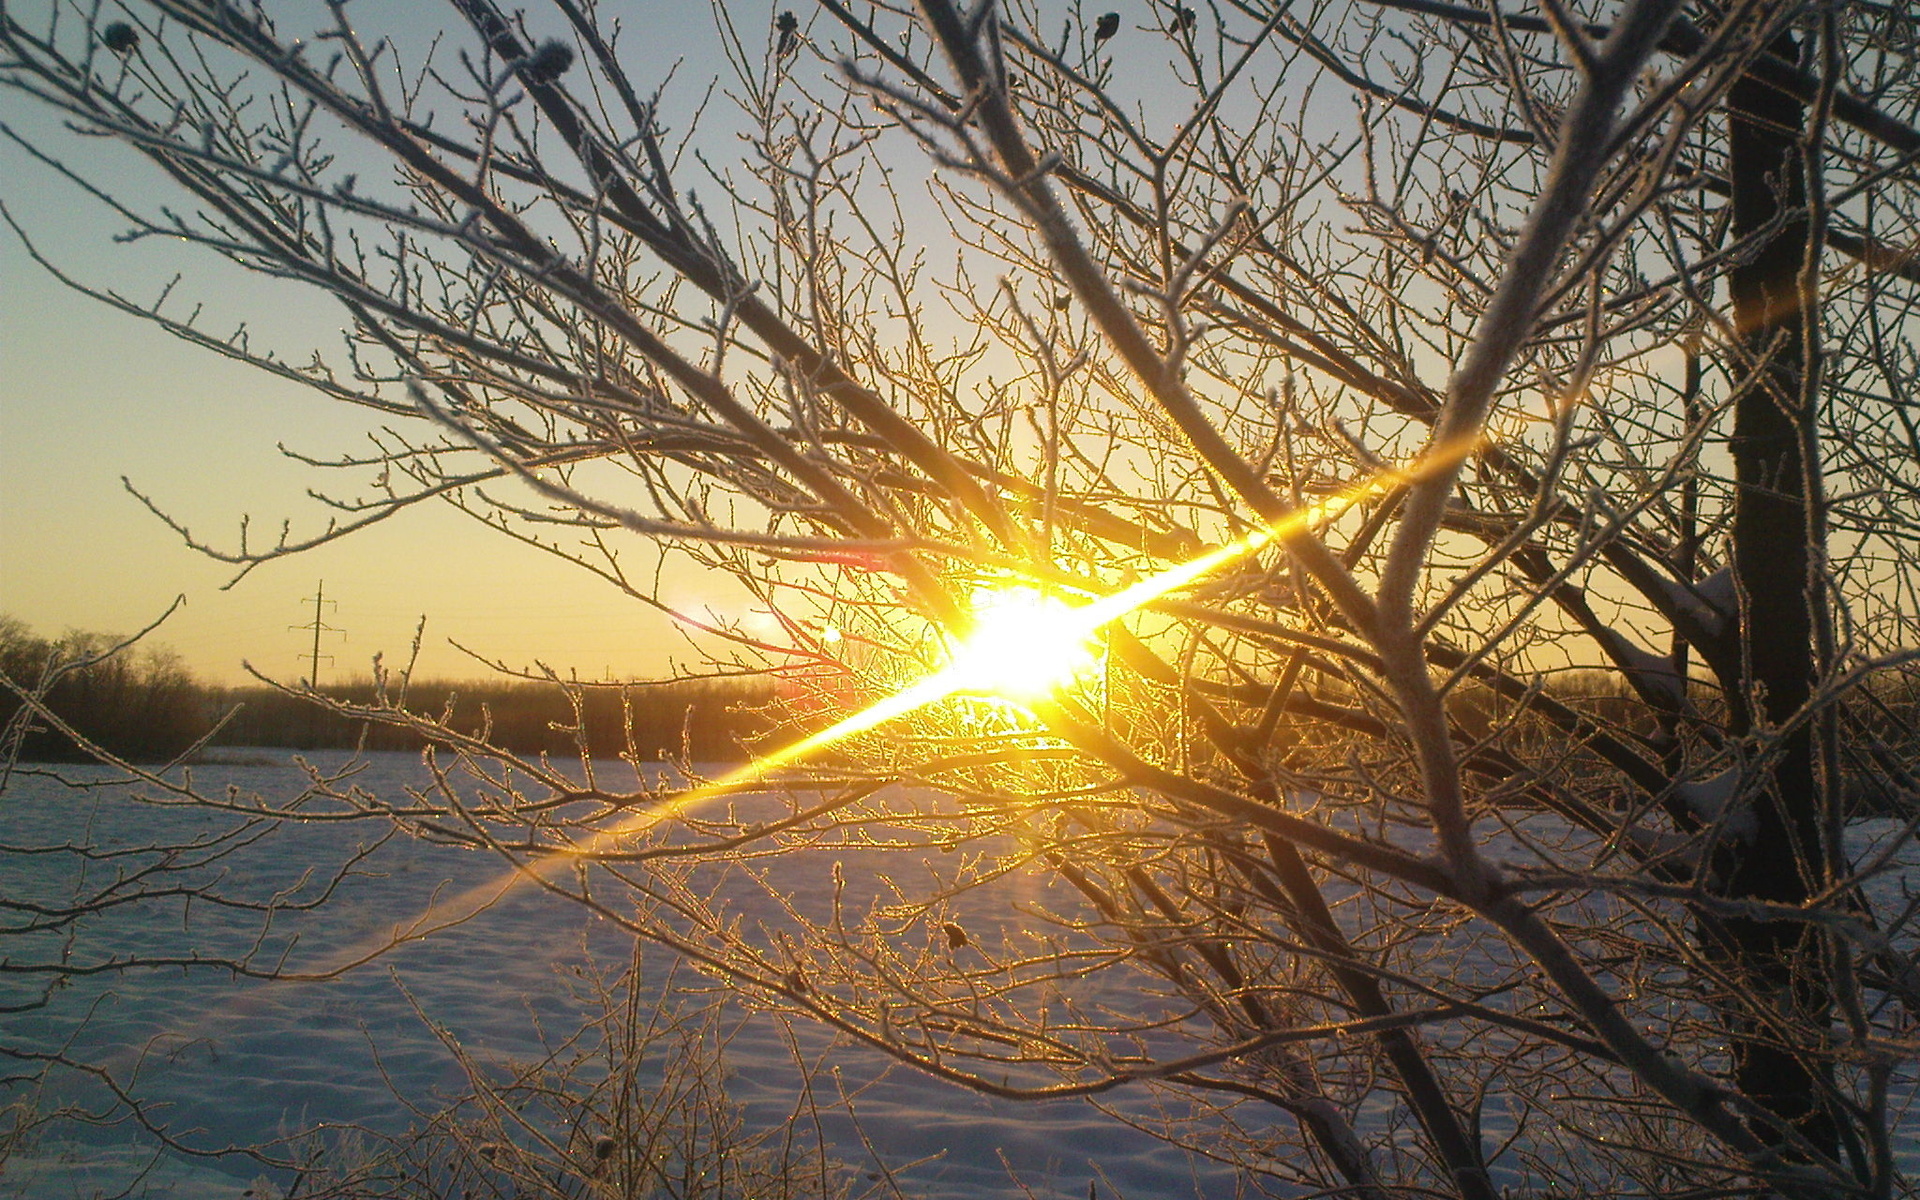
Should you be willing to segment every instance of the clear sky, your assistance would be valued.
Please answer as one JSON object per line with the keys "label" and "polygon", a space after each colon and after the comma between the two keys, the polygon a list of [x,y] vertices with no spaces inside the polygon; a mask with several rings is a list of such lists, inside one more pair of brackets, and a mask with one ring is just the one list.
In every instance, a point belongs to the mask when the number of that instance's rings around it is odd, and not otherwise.
{"label": "clear sky", "polygon": [[[240,682],[243,660],[276,679],[304,678],[317,587],[328,597],[321,680],[366,672],[375,653],[403,661],[419,618],[428,618],[421,670],[428,675],[476,676],[484,668],[448,641],[520,667],[537,661],[587,678],[659,676],[698,657],[671,620],[549,556],[489,532],[448,507],[414,509],[327,547],[262,566],[226,591],[235,569],[196,554],[121,486],[122,475],[205,541],[232,548],[248,516],[255,545],[273,540],[286,520],[295,539],[322,531],[333,512],[307,495],[309,488],[340,494],[351,481],[283,458],[278,444],[318,459],[365,453],[381,419],[187,345],[63,287],[33,263],[11,231],[0,227],[0,609],[48,636],[69,628],[129,632],[155,619],[178,594],[187,602],[157,635],[209,681]],[[316,347],[338,363],[342,312],[320,293],[262,279],[174,243],[113,241],[125,224],[9,141],[0,140],[0,198],[48,257],[81,280],[150,303],[179,272],[172,311],[205,304],[204,329],[222,335],[245,322],[255,345],[302,363]],[[622,52],[642,88],[674,78],[662,101],[668,127],[684,131],[715,77],[731,78],[708,7],[660,0],[621,0]],[[121,146],[71,135],[18,95],[0,91],[0,122],[145,206],[170,196],[171,183]],[[363,32],[389,35],[412,64],[453,16],[447,4],[357,0],[350,11]],[[666,575],[664,600],[682,612],[768,629],[772,622],[743,606],[726,580],[683,573]],[[771,36],[773,14],[792,0],[721,5],[744,45]],[[713,161],[734,159],[727,100],[713,100],[696,139]],[[283,36],[301,36],[328,20],[320,0],[276,0]],[[914,205],[932,165],[911,148],[896,181],[904,204]],[[1142,103],[1139,120],[1177,122],[1190,102]],[[1151,96],[1159,76],[1145,70],[1125,85]],[[8,7],[30,24],[48,0]],[[1135,53],[1165,55],[1162,36],[1148,35]]]}
{"label": "clear sky", "polygon": [[[688,648],[669,621],[545,555],[486,532],[450,508],[418,509],[315,552],[265,565],[225,592],[234,569],[194,553],[121,486],[123,475],[207,541],[232,547],[248,514],[256,543],[271,540],[286,519],[296,535],[322,530],[330,513],[304,493],[340,482],[281,457],[277,443],[319,458],[363,451],[378,414],[349,408],[190,346],[61,286],[32,262],[11,230],[0,229],[0,608],[47,636],[69,628],[130,632],[157,617],[178,594],[187,602],[157,635],[209,681],[239,681],[244,660],[277,679],[304,678],[311,635],[292,627],[313,620],[315,590],[324,580],[327,622],[343,632],[323,638],[322,680],[365,671],[375,652],[403,660],[420,616],[429,619],[421,669],[432,675],[478,675],[483,668],[447,644],[449,638],[518,665],[538,660],[587,676],[664,673]],[[309,348],[337,350],[339,317],[332,301],[309,291],[254,279],[218,261],[161,244],[114,244],[121,223],[9,142],[0,144],[0,198],[48,256],[85,281],[146,300],[181,271],[176,297],[206,304],[208,328],[224,333],[245,320],[257,339],[298,361]],[[104,164],[104,174],[144,201],[166,182],[118,147],[73,138],[15,94],[0,91],[0,122],[73,163]],[[621,7],[630,29],[672,28],[683,81],[716,74],[711,19],[699,7],[632,0]],[[353,8],[358,21],[396,20],[399,44],[420,46],[449,11],[441,6],[365,0]],[[728,602],[692,580],[678,585],[674,603],[693,609]]]}

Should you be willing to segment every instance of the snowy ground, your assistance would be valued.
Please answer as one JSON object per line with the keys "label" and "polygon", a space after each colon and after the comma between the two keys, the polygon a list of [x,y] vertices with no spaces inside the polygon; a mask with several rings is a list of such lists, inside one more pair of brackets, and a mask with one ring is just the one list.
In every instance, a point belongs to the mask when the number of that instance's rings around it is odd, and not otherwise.
{"label": "snowy ground", "polygon": [[[65,989],[42,1011],[7,1017],[6,1045],[68,1046],[75,1056],[138,1078],[138,1092],[190,1146],[207,1150],[254,1143],[323,1121],[397,1133],[413,1120],[408,1104],[431,1108],[464,1090],[466,1080],[452,1056],[421,1020],[422,1011],[477,1058],[527,1059],[541,1052],[541,1036],[578,1028],[584,1010],[556,980],[587,962],[622,963],[632,947],[613,927],[533,889],[520,889],[478,919],[331,983],[299,985],[261,984],[175,969],[95,977]],[[826,1066],[815,1085],[858,1092],[853,1117],[830,1113],[823,1124],[838,1159],[870,1169],[869,1145],[889,1168],[910,1164],[899,1179],[907,1194],[934,1200],[976,1200],[1029,1190],[1039,1200],[1083,1197],[1097,1178],[1101,1196],[1149,1200],[1235,1195],[1234,1176],[1072,1100],[1039,1105],[992,1102],[966,1090],[897,1070],[872,1051],[834,1047],[817,1031],[801,1031],[801,1049]],[[234,1200],[273,1186],[246,1162],[153,1151],[123,1127],[36,1139],[0,1164],[0,1200],[84,1200],[128,1190],[162,1200]],[[299,953],[360,941],[425,908],[436,890],[498,875],[498,861],[484,854],[395,842],[372,861],[377,870],[327,906],[323,924],[282,926],[275,936],[301,935]],[[17,776],[5,796],[0,842],[17,847],[66,840],[85,822],[96,840],[139,840],[219,828],[227,820],[202,811],[130,809],[111,790],[83,793]],[[803,1076],[781,1025],[762,1016],[742,1021],[726,1050],[728,1093],[745,1107],[749,1127],[774,1128],[791,1119]],[[134,952],[232,951],[218,916],[195,910],[188,938],[177,906],[143,921],[100,922],[71,949],[77,962]],[[230,860],[232,883],[270,890],[340,853],[340,827],[291,828]],[[74,885],[49,873],[57,858],[0,854],[0,895],[54,899]],[[203,792],[236,786],[274,795],[294,776],[288,767],[232,766],[199,772]],[[378,793],[420,776],[415,755],[373,755],[360,785]],[[820,864],[782,863],[792,894],[823,893]],[[850,887],[873,886],[876,863],[846,862]],[[16,941],[3,951],[19,960],[48,952]],[[0,986],[0,1006],[22,1000],[17,982]],[[997,919],[985,912],[961,918],[980,929]],[[656,951],[648,969],[664,978],[667,959]],[[1120,1101],[1148,1114],[1151,1096]],[[49,1099],[90,1099],[82,1088]]]}
{"label": "snowy ground", "polygon": [[[410,1123],[406,1101],[429,1107],[463,1090],[464,1075],[406,997],[480,1058],[527,1059],[540,1052],[539,1030],[571,1030],[584,1015],[555,979],[582,963],[621,964],[632,946],[611,927],[533,889],[520,889],[473,922],[395,953],[336,982],[267,985],[174,968],[80,981],[41,1012],[7,1018],[10,1043],[69,1044],[75,1057],[138,1072],[139,1094],[160,1104],[160,1117],[194,1147],[244,1145],[323,1121],[396,1132]],[[1231,1194],[1230,1176],[1073,1100],[1037,1105],[990,1101],[964,1089],[894,1070],[875,1052],[830,1046],[816,1031],[802,1031],[802,1048],[826,1063],[818,1086],[859,1092],[853,1116],[827,1115],[835,1156],[865,1170],[864,1138],[891,1167],[916,1163],[900,1179],[910,1194],[939,1200],[1008,1195],[1016,1177],[1040,1196],[1085,1197],[1097,1167],[1104,1194],[1139,1197]],[[234,1200],[254,1185],[257,1168],[232,1160],[196,1159],[142,1149],[124,1128],[32,1143],[0,1166],[0,1200],[81,1200],[127,1187],[160,1200]],[[321,936],[345,945],[422,910],[448,879],[461,888],[499,873],[497,861],[484,854],[395,842],[373,862],[384,877],[363,880],[326,909],[326,928],[304,930],[303,953]],[[170,833],[217,827],[223,819],[191,810],[138,813],[140,829],[109,830],[126,813],[110,792],[90,796],[18,776],[7,793],[4,843],[20,845],[62,840],[84,819],[109,836],[152,837],[156,820],[176,822]],[[726,1046],[729,1094],[745,1107],[750,1128],[790,1121],[803,1075],[780,1025],[762,1015],[743,1021]],[[219,951],[218,922],[196,908],[190,944],[182,941],[179,908],[164,921],[101,923],[73,951],[81,960],[123,951]],[[236,857],[230,882],[281,887],[338,850],[338,828],[292,829]],[[50,864],[0,854],[0,894],[55,898],[67,884],[32,874]],[[232,783],[271,794],[288,769],[253,766],[201,770],[195,779],[204,792]],[[419,775],[417,755],[384,753],[359,780],[375,792]],[[664,976],[668,959],[657,950],[648,960]]]}

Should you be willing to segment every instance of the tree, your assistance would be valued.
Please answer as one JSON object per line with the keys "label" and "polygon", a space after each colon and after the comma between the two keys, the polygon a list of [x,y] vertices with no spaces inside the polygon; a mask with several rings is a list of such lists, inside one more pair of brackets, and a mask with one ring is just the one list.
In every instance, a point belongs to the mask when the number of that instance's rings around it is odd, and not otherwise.
{"label": "tree", "polygon": [[[916,12],[825,0],[802,22],[717,7],[744,149],[727,164],[664,123],[653,60],[586,0],[525,14],[454,0],[458,31],[427,65],[405,65],[335,2],[309,42],[285,37],[262,9],[220,0],[162,0],[58,23],[4,16],[5,83],[149,157],[199,206],[145,210],[96,186],[132,226],[328,292],[345,308],[347,355],[299,366],[97,288],[106,302],[414,430],[361,464],[380,498],[312,542],[212,551],[244,567],[439,498],[657,605],[630,558],[648,545],[733,577],[784,618],[784,639],[715,628],[715,671],[772,670],[788,681],[795,743],[688,795],[614,795],[545,763],[520,762],[532,784],[483,815],[450,805],[431,825],[488,846],[544,885],[683,952],[741,989],[947,1078],[1017,1096],[1162,1087],[1207,1119],[1167,1128],[1275,1183],[1353,1194],[1497,1195],[1496,1178],[1595,1194],[1892,1195],[1915,990],[1910,911],[1884,888],[1907,839],[1859,850],[1863,817],[1912,810],[1916,432],[1911,413],[1914,87],[1904,8],[1540,2],[1512,12],[1421,0],[1148,7],[1125,14],[923,0]],[[689,881],[803,845],[874,842],[964,852],[771,930],[745,930]],[[947,919],[957,893],[1031,872],[1072,891],[1077,904],[986,938]],[[1121,1012],[1078,1005],[1074,987],[1105,971],[1158,979]],[[776,811],[724,799],[780,783],[799,789]],[[358,714],[435,733],[396,698]],[[455,753],[517,761],[442,729]],[[419,833],[417,810],[362,813]]]}
{"label": "tree", "polygon": [[[7,759],[89,761],[100,753],[142,761],[164,761],[186,755],[209,736],[214,726],[214,706],[172,649],[149,644],[138,651],[128,650],[141,638],[71,630],[55,642],[35,636],[18,619],[0,615],[0,731],[0,753]],[[42,710],[65,728],[54,728],[40,716]]]}

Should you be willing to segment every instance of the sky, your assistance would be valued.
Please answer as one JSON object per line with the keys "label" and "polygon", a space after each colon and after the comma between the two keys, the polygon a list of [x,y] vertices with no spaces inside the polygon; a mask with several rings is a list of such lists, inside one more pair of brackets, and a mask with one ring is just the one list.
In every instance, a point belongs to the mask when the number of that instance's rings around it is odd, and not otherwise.
{"label": "sky", "polygon": [[[339,474],[288,461],[278,445],[318,459],[365,453],[381,419],[211,354],[65,288],[34,263],[12,231],[0,226],[0,610],[48,637],[69,629],[131,632],[158,618],[179,595],[185,602],[153,636],[211,683],[244,683],[247,670],[291,682],[308,676],[316,595],[324,591],[321,682],[367,673],[376,653],[390,666],[403,662],[423,616],[422,676],[468,677],[487,673],[482,659],[593,679],[662,677],[699,658],[672,619],[550,556],[490,532],[449,507],[420,507],[320,549],[263,565],[234,583],[235,568],[199,555],[128,492],[123,477],[207,543],[233,548],[246,518],[256,547],[288,523],[295,539],[322,531],[332,513],[307,490],[340,490]],[[174,312],[204,303],[203,327],[221,335],[245,322],[254,343],[300,363],[317,347],[338,363],[342,313],[320,293],[263,279],[174,243],[114,241],[125,225],[15,145],[0,138],[0,199],[48,258],[82,281],[149,302],[182,274],[170,297]],[[642,86],[674,76],[666,97],[668,125],[681,128],[711,79],[730,76],[708,9],[660,0],[622,0],[623,51]],[[0,90],[0,123],[146,204],[172,190],[166,178],[115,144],[72,136],[16,94]],[[446,5],[356,0],[350,11],[361,30],[392,35],[404,61],[416,61],[450,14]],[[691,616],[771,631],[771,619],[745,605],[725,580],[684,572],[666,576],[665,601]],[[283,35],[306,33],[326,18],[320,0],[276,0]],[[784,0],[722,7],[749,45]],[[711,159],[732,160],[723,117],[708,114],[701,144]],[[902,199],[911,206],[932,166],[921,155],[900,167]],[[1144,105],[1140,120],[1177,122],[1186,101],[1161,108]],[[1153,74],[1127,85],[1151,91]]]}
{"label": "sky", "polygon": [[[448,507],[416,509],[324,548],[262,566],[228,589],[235,569],[192,551],[121,485],[123,476],[208,542],[236,546],[242,517],[250,517],[256,544],[290,520],[295,537],[324,529],[329,513],[305,493],[338,482],[282,457],[277,444],[320,458],[365,450],[379,414],[353,409],[175,340],[170,335],[65,288],[33,262],[12,230],[0,227],[0,609],[48,637],[72,628],[127,633],[153,622],[180,595],[186,602],[154,635],[210,683],[244,682],[245,666],[279,680],[306,678],[316,591],[326,598],[320,681],[367,673],[374,654],[404,662],[420,618],[427,620],[419,670],[429,676],[476,676],[486,670],[448,640],[517,666],[539,662],[589,678],[659,676],[692,656],[672,621],[543,554],[488,533]],[[244,320],[257,339],[298,360],[308,348],[338,349],[335,303],[311,291],[252,278],[211,258],[152,243],[115,244],[122,223],[8,141],[0,144],[0,199],[48,257],[87,283],[151,299],[180,271],[177,298],[206,305],[208,327],[225,333]],[[74,163],[101,164],[102,176],[145,200],[167,183],[118,147],[72,137],[16,94],[0,91],[0,123]],[[687,41],[681,78],[710,77],[718,71],[709,18],[687,21],[683,5],[631,0],[622,9],[635,27],[670,25]],[[398,20],[397,41],[422,45],[445,8],[389,0],[361,0],[356,20]],[[688,579],[677,586],[676,603],[692,610],[734,603]]]}

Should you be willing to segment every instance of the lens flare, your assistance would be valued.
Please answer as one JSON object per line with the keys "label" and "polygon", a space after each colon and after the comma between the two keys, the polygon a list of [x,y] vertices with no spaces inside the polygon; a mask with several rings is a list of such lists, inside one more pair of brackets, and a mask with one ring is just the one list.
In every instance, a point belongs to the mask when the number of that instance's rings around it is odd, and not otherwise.
{"label": "lens flare", "polygon": [[1440,444],[1405,469],[1387,468],[1189,560],[1086,603],[1074,606],[1027,588],[984,589],[976,595],[975,628],[956,648],[949,664],[825,728],[707,782],[641,807],[569,847],[548,847],[542,856],[513,859],[505,874],[438,900],[410,923],[336,953],[312,977],[326,977],[370,960],[395,943],[414,940],[473,917],[518,885],[529,883],[562,891],[560,881],[593,853],[718,797],[773,783],[777,772],[828,747],[961,692],[988,693],[1014,700],[1036,699],[1070,682],[1097,659],[1097,638],[1104,627],[1300,531],[1339,517],[1354,505],[1457,462],[1485,442],[1480,437]]}

